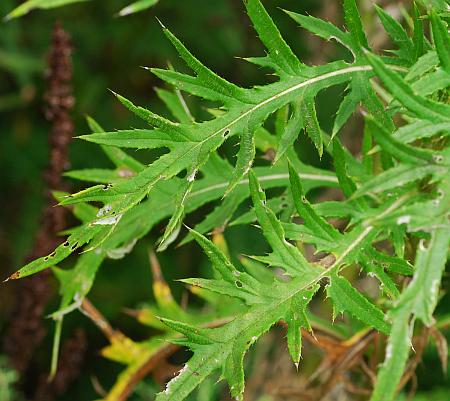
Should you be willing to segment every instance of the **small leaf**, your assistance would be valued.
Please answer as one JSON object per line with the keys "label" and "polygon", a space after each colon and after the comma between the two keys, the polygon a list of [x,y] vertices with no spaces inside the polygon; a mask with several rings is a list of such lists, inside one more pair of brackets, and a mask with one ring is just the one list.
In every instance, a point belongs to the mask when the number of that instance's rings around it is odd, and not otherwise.
{"label": "small leaf", "polygon": [[22,278],[39,272],[45,269],[53,266],[66,258],[77,249],[90,241],[95,236],[106,230],[104,227],[97,225],[87,225],[85,226],[81,226],[75,229],[65,242],[57,247],[54,252],[47,256],[39,258],[29,263],[16,272],[11,275],[7,280]]}
{"label": "small leaf", "polygon": [[284,74],[295,75],[302,71],[303,65],[298,59],[283,39],[278,29],[265,9],[259,0],[246,0],[244,2],[247,12],[253,23],[254,27],[263,43],[269,51],[270,58],[276,63],[277,68],[280,68]]}
{"label": "small leaf", "polygon": [[[347,172],[346,159],[344,150],[342,146],[338,140],[334,138],[333,143],[333,151],[334,165],[336,172],[341,188],[343,192],[346,197],[350,198],[356,190],[356,185],[352,179],[349,176]],[[364,210],[367,206],[363,199],[356,199],[357,204],[360,209]]]}
{"label": "small leaf", "polygon": [[322,157],[323,151],[323,142],[321,129],[318,121],[315,106],[315,102],[313,97],[306,96],[304,100],[301,103],[301,112],[303,116],[306,131],[308,135],[314,144],[319,153],[319,157]]}
{"label": "small leaf", "polygon": [[450,123],[446,123],[434,124],[428,121],[420,120],[401,127],[395,132],[393,138],[403,143],[410,143],[420,139],[432,137],[440,133],[443,136],[450,136]]}
{"label": "small leaf", "polygon": [[301,359],[302,339],[301,329],[304,328],[309,331],[312,331],[311,327],[306,314],[306,309],[312,298],[321,286],[315,285],[312,289],[300,292],[294,297],[292,298],[290,307],[286,315],[285,320],[288,326],[287,335],[287,342],[290,355],[294,363],[297,367]]}
{"label": "small leaf", "polygon": [[370,277],[375,277],[380,281],[382,291],[388,295],[392,299],[396,299],[400,293],[395,283],[391,278],[376,261],[373,261],[365,255],[361,255],[359,262],[364,269]]}
{"label": "small leaf", "polygon": [[5,20],[9,20],[15,18],[20,17],[28,13],[34,9],[49,9],[58,7],[73,3],[84,1],[89,1],[87,0],[28,0],[21,4],[8,14],[5,18]]}
{"label": "small leaf", "polygon": [[413,35],[412,39],[414,47],[414,61],[418,60],[423,54],[424,48],[424,33],[423,22],[420,17],[420,13],[416,3],[414,1],[413,8]]}
{"label": "small leaf", "polygon": [[254,134],[249,132],[245,132],[241,134],[240,145],[239,151],[237,155],[237,160],[233,175],[227,188],[225,192],[224,197],[225,197],[231,192],[232,192],[240,180],[247,175],[248,171],[250,170],[254,160],[256,152],[255,145]]}
{"label": "small leaf", "polygon": [[371,128],[371,132],[375,139],[383,149],[397,159],[407,163],[415,165],[428,163],[432,164],[436,163],[438,153],[404,144],[396,140],[394,136],[390,134],[372,118],[367,117],[366,122]]}
{"label": "small leaf", "polygon": [[429,96],[439,91],[446,90],[450,85],[450,74],[444,70],[440,68],[423,76],[417,81],[412,84],[413,89],[416,93],[420,93],[424,96]]}
{"label": "small leaf", "polygon": [[353,43],[353,51],[359,52],[361,47],[368,49],[369,47],[364,31],[362,24],[360,15],[357,8],[355,0],[344,0],[344,14],[345,22],[350,33]]}
{"label": "small leaf", "polygon": [[151,149],[155,149],[166,146],[170,148],[181,142],[185,142],[186,138],[180,138],[174,135],[163,133],[162,131],[149,129],[136,129],[132,130],[128,130],[109,132],[96,133],[88,135],[83,135],[77,138],[106,146],[111,146],[124,148]]}
{"label": "small leaf", "polygon": [[217,343],[217,339],[214,339],[210,337],[208,329],[198,328],[185,323],[179,322],[164,318],[159,318],[163,323],[170,328],[182,334],[186,337],[188,341],[194,344],[204,345],[213,344]]}
{"label": "small leaf", "polygon": [[234,283],[236,279],[240,274],[230,261],[228,259],[222,251],[204,236],[194,230],[190,230],[190,233],[202,248],[210,260],[213,264],[214,268],[218,271],[223,279],[229,282]]}
{"label": "small leaf", "polygon": [[139,0],[132,3],[124,8],[120,11],[119,12],[119,16],[126,16],[131,14],[136,13],[149,8],[155,5],[160,1],[158,0]]}
{"label": "small leaf", "polygon": [[450,75],[450,39],[447,26],[445,27],[444,23],[439,17],[433,9],[430,14],[431,23],[434,41],[435,42],[436,50],[443,68]]}
{"label": "small leaf", "polygon": [[407,302],[411,299],[414,304],[413,311],[415,316],[420,319],[425,325],[429,326],[433,324],[434,320],[432,315],[438,301],[440,284],[446,263],[450,242],[450,230],[444,228],[434,231],[431,239],[427,245],[422,241],[419,245],[416,256],[415,264],[414,285],[412,284],[404,291],[401,302],[399,300],[399,306]]}
{"label": "small leaf", "polygon": [[409,324],[409,315],[403,310],[399,310],[392,322],[392,326],[386,349],[384,361],[378,373],[375,387],[370,399],[370,401],[393,401],[397,390],[397,386],[402,376],[404,370],[411,346],[411,330]]}
{"label": "small leaf", "polygon": [[185,205],[189,194],[192,190],[194,182],[195,172],[192,172],[188,178],[183,187],[179,192],[175,200],[175,209],[167,225],[163,235],[159,243],[157,251],[160,252],[166,250],[169,245],[176,240],[180,230],[181,226],[185,213]]}
{"label": "small leaf", "polygon": [[384,252],[378,251],[372,247],[368,249],[367,253],[370,258],[373,262],[378,264],[384,269],[391,272],[409,276],[413,274],[413,266],[406,260],[402,258],[385,254]]}
{"label": "small leaf", "polygon": [[316,213],[304,195],[300,179],[297,173],[289,163],[289,172],[292,194],[297,211],[300,217],[304,219],[306,226],[317,235],[319,235],[328,240],[338,239],[340,234],[337,230]]}
{"label": "small leaf", "polygon": [[163,27],[164,32],[175,48],[186,63],[197,75],[202,86],[210,87],[213,91],[220,95],[222,99],[225,103],[232,99],[236,102],[244,96],[244,90],[220,77],[205,66],[195,57],[189,51],[176,36],[171,33],[167,28]]}
{"label": "small leaf", "polygon": [[135,106],[131,101],[120,95],[113,92],[116,97],[126,108],[151,125],[157,128],[163,129],[165,133],[169,133],[176,136],[174,139],[179,140],[186,140],[187,132],[181,128],[178,124],[171,121],[152,112],[151,111],[139,106]]}
{"label": "small leaf", "polygon": [[410,58],[411,56],[414,57],[413,44],[407,33],[400,23],[380,7],[375,4],[375,9],[385,29],[391,38],[394,43],[397,44],[402,51],[400,54],[403,56]]}
{"label": "small leaf", "polygon": [[244,300],[249,304],[260,303],[262,290],[259,281],[247,273],[237,270],[220,249],[205,237],[191,229],[191,234],[203,249],[212,263],[214,268],[220,275],[223,280],[210,280],[194,279],[182,280],[193,285],[197,285],[215,292]]}
{"label": "small leaf", "polygon": [[256,214],[264,234],[272,248],[276,257],[280,259],[281,266],[288,274],[297,275],[303,271],[311,269],[310,268],[305,258],[295,246],[286,241],[283,228],[273,212],[267,207],[265,194],[261,188],[257,179],[254,173],[250,170],[249,174],[250,184],[250,190]]}
{"label": "small leaf", "polygon": [[353,47],[352,46],[349,33],[344,32],[338,28],[333,24],[327,21],[308,15],[303,15],[290,11],[284,10],[288,15],[298,23],[305,29],[324,39],[329,40],[334,39],[339,43],[349,48]]}
{"label": "small leaf", "polygon": [[417,117],[435,122],[445,122],[450,120],[450,106],[432,101],[414,93],[410,86],[403,80],[397,72],[393,71],[386,67],[379,57],[367,52],[366,56],[368,60],[373,67],[374,71],[383,82],[386,87],[388,87],[393,96],[397,99],[409,110],[414,113]]}
{"label": "small leaf", "polygon": [[305,123],[302,113],[302,108],[300,102],[291,103],[292,113],[290,117],[287,122],[283,121],[282,127],[279,127],[281,134],[276,155],[274,162],[275,165],[293,145],[303,127]]}
{"label": "small leaf", "polygon": [[425,165],[413,166],[405,164],[400,164],[377,175],[365,182],[353,193],[352,198],[357,198],[372,193],[374,194],[398,188],[406,184],[420,180],[439,171],[440,167],[433,165]]}
{"label": "small leaf", "polygon": [[390,332],[390,327],[383,312],[374,305],[350,284],[347,279],[335,275],[331,277],[329,286],[327,288],[327,294],[332,299],[334,307],[335,315],[340,312],[347,311],[351,313],[360,320],[370,326],[386,334]]}
{"label": "small leaf", "polygon": [[360,95],[358,96],[357,92],[350,87],[349,91],[344,97],[344,98],[340,104],[335,118],[332,133],[332,140],[335,136],[349,119],[361,101]]}
{"label": "small leaf", "polygon": [[434,50],[430,50],[421,56],[413,66],[409,70],[404,79],[408,82],[414,82],[416,81],[428,72],[429,72],[437,68],[439,64],[439,58],[437,54]]}

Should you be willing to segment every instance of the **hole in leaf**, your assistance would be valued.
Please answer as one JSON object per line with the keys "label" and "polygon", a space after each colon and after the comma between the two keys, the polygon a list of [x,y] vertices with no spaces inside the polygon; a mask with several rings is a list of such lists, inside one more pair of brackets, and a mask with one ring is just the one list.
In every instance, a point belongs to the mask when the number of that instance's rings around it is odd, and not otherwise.
{"label": "hole in leaf", "polygon": [[422,251],[426,251],[428,248],[429,243],[424,239],[420,239],[418,246],[418,248]]}

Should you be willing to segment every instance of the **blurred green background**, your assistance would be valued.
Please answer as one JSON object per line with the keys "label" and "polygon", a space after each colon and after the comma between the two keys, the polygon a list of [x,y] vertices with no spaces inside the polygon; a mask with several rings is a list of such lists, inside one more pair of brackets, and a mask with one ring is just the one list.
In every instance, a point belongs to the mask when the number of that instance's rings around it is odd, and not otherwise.
{"label": "blurred green background", "polygon": [[[42,174],[47,164],[49,123],[44,119],[42,96],[45,90],[45,65],[54,21],[61,21],[63,28],[72,36],[74,73],[73,84],[76,103],[72,113],[75,124],[75,136],[89,133],[84,116],[91,115],[107,130],[144,126],[121,106],[109,92],[109,88],[158,113],[167,113],[152,88],[163,84],[140,66],[165,67],[169,61],[176,66],[180,65],[178,57],[157,22],[155,15],[168,27],[203,61],[216,72],[235,83],[245,86],[271,81],[266,72],[233,57],[262,55],[264,51],[252,29],[240,0],[162,0],[153,8],[135,15],[120,18],[115,15],[129,0],[88,1],[49,11],[35,11],[25,17],[0,24],[0,264],[3,278],[19,267],[32,246],[45,200]],[[161,233],[155,230],[153,235],[140,242],[131,255],[123,259],[105,263],[100,270],[90,298],[115,327],[119,327],[133,339],[145,339],[150,332],[121,311],[152,300],[151,279],[147,250]],[[304,33],[279,8],[315,15],[323,15],[341,25],[340,1],[296,0],[265,0],[264,4],[297,54],[308,63],[338,56],[332,51],[324,51],[310,35]],[[86,318],[75,312],[66,319],[65,334],[82,325],[89,334],[89,350],[82,374],[62,400],[91,400],[97,398],[90,379],[95,376],[106,389],[111,385],[121,367],[98,356],[98,350],[107,343],[104,337]],[[191,244],[180,248],[171,248],[159,256],[166,277],[177,297],[181,298],[181,285],[172,285],[174,279],[193,276],[206,267],[207,263],[196,246]],[[70,148],[71,169],[108,166],[108,161],[98,146],[74,139]],[[434,349],[430,348],[418,372],[419,390],[428,391],[438,388],[450,399],[449,393],[444,389],[449,383],[438,370],[439,363]],[[233,254],[265,251],[265,246],[252,228],[232,228],[225,233]],[[321,97],[318,109],[323,128],[329,129],[341,95],[337,92]],[[4,331],[17,284],[12,282],[0,290],[0,324]],[[38,352],[38,368],[46,370],[50,359],[52,325],[47,321],[49,334]],[[18,0],[1,0],[0,15],[4,16],[19,4]],[[317,162],[311,146],[305,143],[301,150],[304,162]],[[188,103],[200,118],[205,114],[197,99],[187,98]],[[56,295],[48,307],[48,312],[54,310],[57,300]],[[80,183],[71,182],[72,190],[79,188]],[[145,160],[146,155],[138,152],[137,157]],[[146,399],[136,394],[134,400]],[[432,365],[432,371],[422,368]],[[445,307],[450,312],[448,301]]]}

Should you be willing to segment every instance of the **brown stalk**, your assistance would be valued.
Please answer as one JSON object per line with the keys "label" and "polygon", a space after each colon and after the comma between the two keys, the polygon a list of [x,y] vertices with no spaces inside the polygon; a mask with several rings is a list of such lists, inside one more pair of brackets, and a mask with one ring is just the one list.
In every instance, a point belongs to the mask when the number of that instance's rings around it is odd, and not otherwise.
{"label": "brown stalk", "polygon": [[[51,47],[48,56],[48,68],[46,73],[47,89],[43,97],[45,105],[44,112],[45,117],[51,124],[49,139],[49,164],[44,174],[46,205],[42,213],[40,228],[31,251],[26,260],[28,262],[51,253],[62,241],[58,233],[66,228],[66,209],[57,206],[51,192],[57,190],[62,191],[66,189],[62,179],[62,174],[68,167],[68,146],[71,141],[74,129],[70,113],[74,103],[71,84],[72,76],[71,54],[72,48],[70,36],[63,30],[60,24],[56,23],[53,30]],[[27,373],[36,348],[40,345],[46,333],[43,323],[43,317],[46,306],[52,295],[51,287],[49,282],[50,271],[46,270],[16,283],[18,287],[15,306],[13,310],[3,345],[12,365],[21,375],[23,386],[28,379]],[[83,330],[77,330],[72,337],[63,344],[58,372],[52,382],[48,381],[47,374],[42,374],[35,389],[33,399],[37,401],[43,400],[48,401],[64,392],[68,386],[78,375],[86,346],[86,338]],[[37,373],[30,371],[30,378]]]}
{"label": "brown stalk", "polygon": [[[48,70],[47,75],[48,89],[44,96],[45,106],[45,117],[52,125],[49,137],[50,163],[44,174],[46,190],[47,205],[42,214],[40,229],[36,236],[33,248],[26,260],[28,262],[52,252],[54,248],[60,244],[61,240],[56,234],[66,227],[65,221],[66,213],[63,208],[55,208],[55,202],[51,194],[51,190],[63,190],[64,186],[61,179],[61,175],[68,165],[68,145],[71,139],[73,131],[73,126],[69,113],[74,103],[70,83],[72,75],[71,62],[71,47],[69,35],[57,24],[54,29],[51,49],[48,59]],[[47,303],[52,295],[48,280],[50,272],[44,271],[18,283],[16,302],[12,312],[9,327],[4,340],[4,351],[9,357],[12,365],[20,374],[24,374],[30,363],[35,349],[41,342],[46,334],[42,322],[43,314]]]}

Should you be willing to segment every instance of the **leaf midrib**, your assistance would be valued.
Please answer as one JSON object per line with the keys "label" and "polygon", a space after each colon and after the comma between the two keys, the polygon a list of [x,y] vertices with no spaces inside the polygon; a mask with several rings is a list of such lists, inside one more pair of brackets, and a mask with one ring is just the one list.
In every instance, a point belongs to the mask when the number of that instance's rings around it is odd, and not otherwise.
{"label": "leaf midrib", "polygon": [[[304,277],[292,280],[289,284],[283,284],[283,286],[288,286],[289,288],[286,295],[265,306],[262,306],[252,313],[252,314],[260,319],[261,313],[257,313],[258,309],[264,311],[269,311],[273,312],[282,307],[282,305],[290,301],[295,296],[309,287],[315,284],[325,277],[342,262],[345,258],[372,230],[374,226],[368,226],[354,242],[352,242],[333,264],[327,268],[322,268],[321,272],[313,278],[309,279],[306,283],[301,284],[298,282],[304,280]],[[242,319],[243,315],[234,320],[228,324],[236,323],[238,318],[240,322],[247,322],[244,326],[238,327],[238,332],[233,332],[231,336],[226,336],[226,342],[232,341],[236,338],[241,335],[253,325],[254,319]],[[189,375],[188,377],[180,379],[184,382],[189,379]],[[264,316],[270,317],[271,313],[264,313]],[[268,325],[272,322],[268,321],[265,325]],[[295,287],[300,284],[300,289]],[[316,265],[318,269],[321,266]],[[217,365],[214,369],[218,369]],[[311,274],[315,274],[312,271]],[[273,322],[274,325],[277,322]]]}
{"label": "leaf midrib", "polygon": [[[337,177],[330,175],[324,175],[304,173],[300,173],[299,177],[306,180],[318,180],[331,182],[338,183]],[[194,191],[190,194],[189,198],[195,197],[214,190],[228,187],[228,181],[219,183]],[[289,174],[278,173],[270,175],[258,176],[258,180],[265,182],[274,180],[285,179],[289,179]],[[248,186],[250,180],[244,179],[239,181],[237,185],[243,185]]]}
{"label": "leaf midrib", "polygon": [[188,154],[193,153],[199,148],[209,141],[213,140],[219,135],[231,129],[237,123],[255,112],[261,108],[295,91],[333,77],[349,74],[354,72],[371,71],[373,66],[367,65],[360,65],[358,66],[351,66],[317,76],[296,84],[266,99],[238,116],[226,125],[217,130],[207,137],[196,143],[193,147],[189,147],[187,151],[181,154],[179,158],[171,163],[166,169],[170,168],[177,163],[179,159],[184,159]]}

